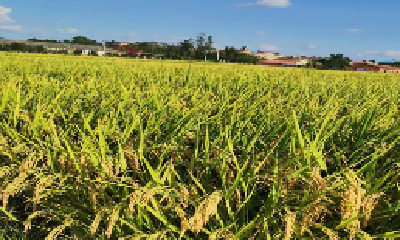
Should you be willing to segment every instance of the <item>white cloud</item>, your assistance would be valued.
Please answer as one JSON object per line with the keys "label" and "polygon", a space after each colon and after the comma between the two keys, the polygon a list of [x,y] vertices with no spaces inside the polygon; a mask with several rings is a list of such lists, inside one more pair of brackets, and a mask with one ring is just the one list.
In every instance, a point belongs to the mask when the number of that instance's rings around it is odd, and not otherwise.
{"label": "white cloud", "polygon": [[311,45],[311,44],[306,47],[309,49],[315,49],[318,48],[314,45]]}
{"label": "white cloud", "polygon": [[385,54],[387,56],[394,56],[399,57],[400,55],[400,51],[386,51]]}
{"label": "white cloud", "polygon": [[4,26],[0,25],[0,31],[13,32],[22,32],[23,30],[22,26],[18,25],[8,25]]}
{"label": "white cloud", "polygon": [[278,46],[276,46],[265,44],[263,44],[259,46],[260,50],[267,51],[276,51],[280,49]]}
{"label": "white cloud", "polygon": [[12,9],[11,8],[7,8],[3,6],[0,6],[0,23],[2,23],[0,26],[0,31],[13,32],[21,32],[23,31],[23,27],[19,25],[4,25],[4,23],[14,23],[14,22],[9,16],[9,15],[12,11]]}
{"label": "white cloud", "polygon": [[263,36],[267,36],[267,33],[263,31],[259,30],[254,30],[254,32],[258,35]]}
{"label": "white cloud", "polygon": [[350,29],[344,29],[343,32],[350,33],[359,33],[362,31],[359,29],[352,28]]}
{"label": "white cloud", "polygon": [[10,23],[15,22],[8,16],[12,11],[12,9],[10,8],[6,8],[2,6],[0,6],[0,23]]}
{"label": "white cloud", "polygon": [[242,7],[253,6],[266,7],[285,8],[290,6],[293,4],[289,1],[291,0],[257,0],[257,2],[253,3],[249,3],[239,4],[233,5],[236,7]]}
{"label": "white cloud", "polygon": [[63,29],[58,29],[56,30],[60,33],[67,34],[76,34],[81,32],[77,29],[73,28],[65,28]]}
{"label": "white cloud", "polygon": [[134,32],[130,32],[128,35],[129,38],[134,38],[138,37],[138,34]]}

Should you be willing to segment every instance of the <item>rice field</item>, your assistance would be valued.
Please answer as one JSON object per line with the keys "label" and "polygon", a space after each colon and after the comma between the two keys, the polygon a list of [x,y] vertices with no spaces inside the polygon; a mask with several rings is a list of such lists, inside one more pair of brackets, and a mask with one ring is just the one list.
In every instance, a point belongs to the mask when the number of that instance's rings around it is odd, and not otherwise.
{"label": "rice field", "polygon": [[374,239],[400,238],[399,158],[400,154],[399,74],[391,74],[268,67],[252,65],[199,63],[193,62],[7,53],[0,54],[0,238],[11,239]]}

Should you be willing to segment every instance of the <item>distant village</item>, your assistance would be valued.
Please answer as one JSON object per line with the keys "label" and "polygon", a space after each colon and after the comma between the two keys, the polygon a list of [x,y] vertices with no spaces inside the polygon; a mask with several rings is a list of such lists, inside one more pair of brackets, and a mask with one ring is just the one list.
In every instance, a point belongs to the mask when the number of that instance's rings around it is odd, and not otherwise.
{"label": "distant village", "polygon": [[[134,42],[110,42],[106,45],[101,46],[97,45],[85,45],[73,43],[49,42],[43,42],[33,41],[0,39],[0,46],[2,47],[9,46],[16,43],[32,47],[42,46],[48,53],[57,52],[62,52],[68,54],[76,54],[84,56],[97,56],[101,57],[106,56],[112,56],[127,57],[131,56],[144,59],[164,59],[163,54],[155,54],[136,49],[133,47],[138,44]],[[259,50],[255,52],[249,50],[247,46],[243,46],[238,52],[257,57],[260,65],[267,65],[289,67],[308,67],[313,60],[316,68],[322,67],[324,62],[330,59],[330,57],[318,57],[296,56],[285,56],[275,52],[269,51],[263,51]],[[350,62],[348,67],[345,69],[352,71],[369,71],[385,73],[400,73],[400,68],[396,66],[399,61],[389,60],[376,63],[371,61],[364,60],[361,62]],[[225,60],[219,58],[220,54],[224,54],[226,50],[212,50],[210,53],[216,54],[216,62],[224,62]],[[155,42],[149,42],[146,44],[157,46],[161,46],[161,43]],[[205,60],[207,60],[207,53],[205,56]]]}

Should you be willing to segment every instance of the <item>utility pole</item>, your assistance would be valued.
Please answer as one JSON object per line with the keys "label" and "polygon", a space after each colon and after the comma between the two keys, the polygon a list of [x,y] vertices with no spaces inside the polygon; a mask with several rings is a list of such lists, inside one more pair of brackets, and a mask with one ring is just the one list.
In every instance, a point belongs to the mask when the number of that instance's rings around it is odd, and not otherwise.
{"label": "utility pole", "polygon": [[106,46],[105,47],[106,43],[106,42],[110,42],[107,40],[102,40],[103,49],[104,53],[104,57],[106,52],[105,50]]}

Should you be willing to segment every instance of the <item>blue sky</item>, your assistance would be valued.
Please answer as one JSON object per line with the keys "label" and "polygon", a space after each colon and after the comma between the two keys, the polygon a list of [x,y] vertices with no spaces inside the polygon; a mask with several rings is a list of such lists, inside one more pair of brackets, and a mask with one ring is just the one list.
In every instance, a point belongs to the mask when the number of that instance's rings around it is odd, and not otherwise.
{"label": "blue sky", "polygon": [[354,60],[372,59],[379,60],[400,59],[400,26],[397,18],[400,5],[400,0],[239,0],[145,0],[94,1],[76,0],[61,1],[56,0],[2,0],[0,4],[0,36],[9,39],[17,39],[24,40],[31,37],[55,39],[70,39],[74,36],[82,35],[95,40],[138,41],[153,41],[175,43],[195,36],[202,31],[212,36],[217,48],[222,49],[226,46],[233,46],[239,48],[246,45],[253,51],[260,50],[270,50],[287,55],[328,56],[332,53],[342,53]]}

